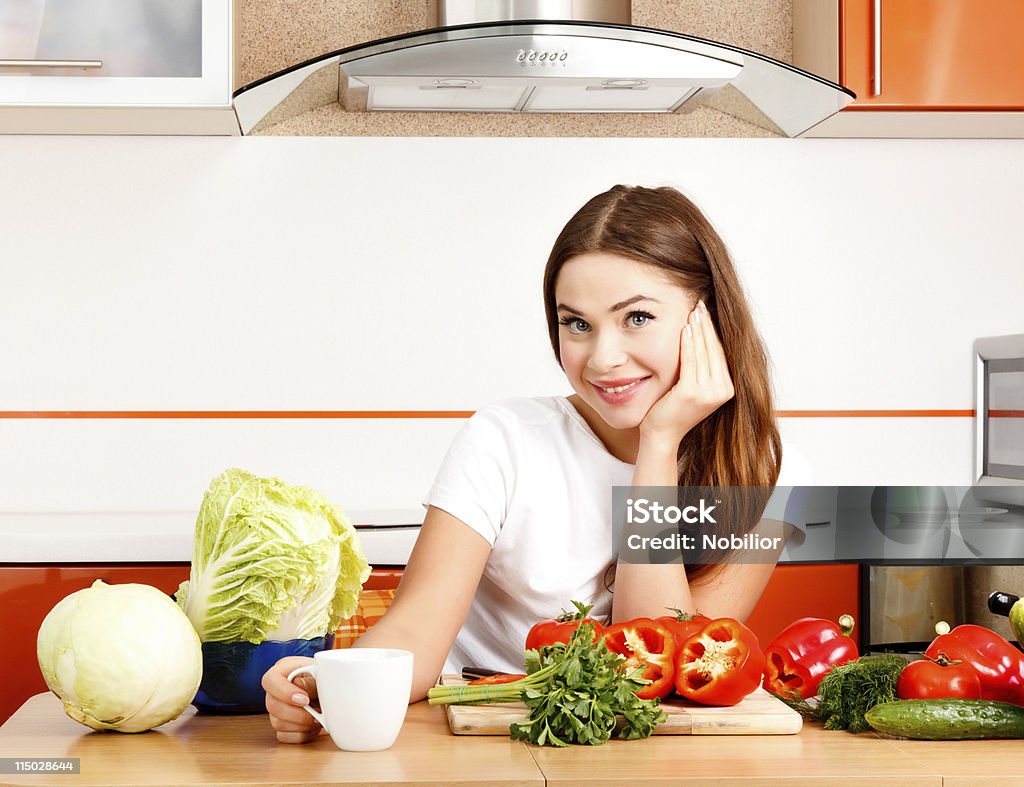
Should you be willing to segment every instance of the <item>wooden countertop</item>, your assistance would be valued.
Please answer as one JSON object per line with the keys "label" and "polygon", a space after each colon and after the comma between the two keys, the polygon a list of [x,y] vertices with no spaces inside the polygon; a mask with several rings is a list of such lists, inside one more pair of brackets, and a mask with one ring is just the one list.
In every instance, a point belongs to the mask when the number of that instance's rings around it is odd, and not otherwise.
{"label": "wooden countertop", "polygon": [[544,778],[526,746],[501,737],[466,739],[449,734],[443,709],[423,702],[411,706],[396,745],[384,752],[341,752],[326,735],[307,745],[278,744],[266,715],[220,716],[197,714],[191,706],[179,719],[143,734],[94,732],[67,717],[55,695],[49,693],[32,696],[0,729],[0,757],[80,758],[81,775],[0,776],[0,784],[100,785],[341,784],[437,785],[486,783],[504,787],[544,784]]}
{"label": "wooden countertop", "polygon": [[0,729],[0,758],[80,758],[81,774],[0,775],[0,784],[73,785],[355,784],[392,785],[577,785],[618,787],[631,782],[702,785],[741,782],[762,785],[791,785],[795,779],[814,785],[863,783],[876,787],[1007,787],[1020,784],[1024,775],[1024,741],[926,742],[884,738],[877,735],[826,731],[816,724],[806,724],[800,734],[785,736],[661,736],[642,741],[612,741],[601,746],[558,749],[531,746],[498,736],[455,736],[449,733],[443,709],[422,702],[411,706],[401,735],[390,751],[366,753],[340,752],[326,736],[307,746],[278,745],[265,716],[203,716],[189,709],[178,720],[144,734],[94,733],[66,717],[54,695],[42,694],[30,698]]}

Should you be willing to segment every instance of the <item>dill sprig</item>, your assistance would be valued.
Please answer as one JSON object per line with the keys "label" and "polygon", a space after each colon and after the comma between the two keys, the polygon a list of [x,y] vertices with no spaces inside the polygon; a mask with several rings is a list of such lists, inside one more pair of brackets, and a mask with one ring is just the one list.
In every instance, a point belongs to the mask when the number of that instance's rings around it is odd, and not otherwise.
{"label": "dill sprig", "polygon": [[871,729],[864,714],[876,705],[894,700],[897,680],[907,663],[899,654],[888,654],[864,656],[856,660],[839,665],[828,671],[819,684],[818,693],[819,700],[816,705],[809,704],[798,692],[790,692],[785,696],[775,693],[777,697],[808,718],[823,721],[825,729],[836,730],[847,730],[856,734]]}

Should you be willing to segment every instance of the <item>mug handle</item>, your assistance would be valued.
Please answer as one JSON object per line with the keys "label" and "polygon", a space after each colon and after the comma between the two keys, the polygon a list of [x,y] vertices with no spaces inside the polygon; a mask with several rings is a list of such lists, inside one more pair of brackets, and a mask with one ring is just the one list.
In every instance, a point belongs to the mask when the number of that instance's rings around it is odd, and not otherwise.
{"label": "mug handle", "polygon": [[[292,671],[287,677],[288,682],[292,682],[294,678],[302,674],[307,674],[316,679],[317,666],[314,664],[300,667]],[[309,705],[302,707],[306,711],[318,721],[325,730],[329,732],[326,721],[322,713],[315,710]]]}

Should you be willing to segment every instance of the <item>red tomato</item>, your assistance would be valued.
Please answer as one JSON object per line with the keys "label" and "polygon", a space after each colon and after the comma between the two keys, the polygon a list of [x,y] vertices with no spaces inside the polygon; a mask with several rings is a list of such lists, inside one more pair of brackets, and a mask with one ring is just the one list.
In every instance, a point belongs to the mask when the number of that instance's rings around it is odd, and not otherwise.
{"label": "red tomato", "polygon": [[940,653],[937,659],[927,658],[908,664],[900,674],[897,682],[896,693],[900,699],[936,699],[953,698],[982,699],[982,687],[978,672],[966,661],[953,661]]}
{"label": "red tomato", "polygon": [[643,667],[642,677],[650,682],[635,693],[641,699],[663,698],[672,692],[674,675],[674,660],[676,645],[673,633],[652,618],[638,618],[633,620],[609,626],[603,634],[604,643],[610,651],[627,657],[622,669],[628,671]]}
{"label": "red tomato", "polygon": [[493,675],[481,677],[471,681],[466,685],[493,685],[509,683],[525,678],[526,674],[509,674],[499,673]]}
{"label": "red tomato", "polygon": [[573,613],[563,611],[561,615],[553,619],[537,623],[531,629],[528,634],[525,645],[525,650],[533,650],[557,643],[567,643],[575,630],[585,622],[594,624],[593,641],[598,641],[604,630],[602,625],[596,620],[586,617],[592,607],[576,601],[571,601],[577,611]]}
{"label": "red tomato", "polygon": [[660,616],[655,620],[674,634],[676,639],[677,649],[682,646],[689,637],[701,630],[711,619],[707,616],[699,613],[690,613],[675,609],[671,609],[675,614],[671,616]]}
{"label": "red tomato", "polygon": [[766,660],[754,632],[732,618],[719,618],[712,621],[685,642],[676,655],[676,691],[685,698],[708,705],[719,706],[733,706],[759,687]]}

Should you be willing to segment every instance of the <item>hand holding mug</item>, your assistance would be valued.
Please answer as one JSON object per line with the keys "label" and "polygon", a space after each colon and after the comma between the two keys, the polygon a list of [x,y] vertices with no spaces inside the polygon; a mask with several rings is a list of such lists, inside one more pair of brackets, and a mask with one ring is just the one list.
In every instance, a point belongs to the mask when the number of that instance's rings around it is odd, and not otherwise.
{"label": "hand holding mug", "polygon": [[275,729],[277,740],[283,743],[307,743],[316,739],[323,729],[304,709],[306,705],[317,701],[316,684],[312,677],[302,676],[293,683],[288,681],[288,676],[295,668],[314,663],[311,657],[293,657],[280,658],[263,676],[262,685],[266,693],[266,704],[271,725]]}
{"label": "hand holding mug", "polygon": [[330,735],[338,748],[349,751],[376,751],[389,748],[395,741],[403,724],[410,697],[413,669],[413,654],[406,650],[370,648],[353,648],[321,651],[314,656],[313,663],[299,666],[286,675],[289,682],[304,674],[314,678],[321,711],[307,705],[304,710],[319,722]]}

